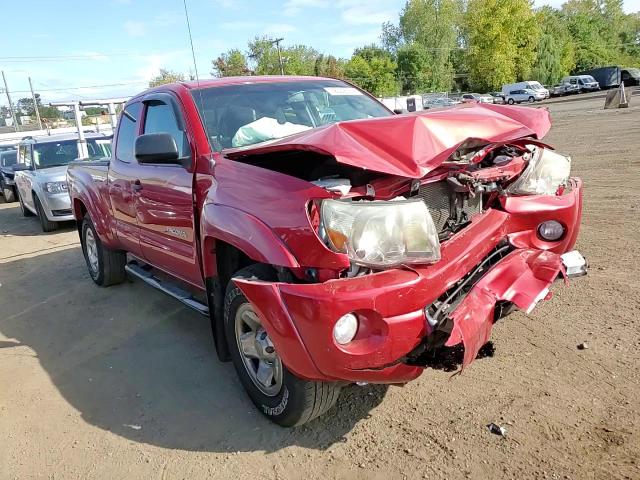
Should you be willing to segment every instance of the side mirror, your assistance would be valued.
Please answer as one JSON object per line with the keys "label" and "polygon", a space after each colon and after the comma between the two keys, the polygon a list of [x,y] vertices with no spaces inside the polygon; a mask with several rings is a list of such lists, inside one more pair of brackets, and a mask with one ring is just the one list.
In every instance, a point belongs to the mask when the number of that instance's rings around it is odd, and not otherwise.
{"label": "side mirror", "polygon": [[400,108],[397,108],[392,111],[396,114],[402,114],[409,113],[408,110]]}
{"label": "side mirror", "polygon": [[13,171],[25,171],[32,170],[32,167],[23,163],[19,163],[15,164],[11,167]]}
{"label": "side mirror", "polygon": [[136,138],[134,150],[136,159],[142,164],[182,164],[179,158],[179,152],[174,138],[168,133],[151,133],[144,134]]}

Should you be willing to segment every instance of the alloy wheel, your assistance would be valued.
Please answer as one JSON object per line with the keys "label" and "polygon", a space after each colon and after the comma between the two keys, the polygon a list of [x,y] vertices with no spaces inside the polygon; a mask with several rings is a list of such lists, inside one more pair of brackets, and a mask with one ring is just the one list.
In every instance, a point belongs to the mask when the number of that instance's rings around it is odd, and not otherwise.
{"label": "alloy wheel", "polygon": [[283,365],[269,336],[261,324],[260,320],[249,303],[244,303],[237,309],[235,317],[235,335],[242,362],[251,380],[260,391],[268,396],[275,396],[280,392],[283,380]]}
{"label": "alloy wheel", "polygon": [[95,237],[91,228],[86,228],[85,235],[85,246],[88,263],[91,271],[92,276],[94,277],[98,274],[99,268],[98,252],[97,243]]}

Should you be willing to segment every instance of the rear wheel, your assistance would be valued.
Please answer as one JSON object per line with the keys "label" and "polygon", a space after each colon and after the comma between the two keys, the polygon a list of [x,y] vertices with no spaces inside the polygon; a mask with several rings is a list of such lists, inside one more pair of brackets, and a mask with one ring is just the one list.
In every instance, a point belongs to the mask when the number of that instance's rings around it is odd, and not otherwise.
{"label": "rear wheel", "polygon": [[515,102],[513,98],[509,98],[507,102],[509,105],[513,105]]}
{"label": "rear wheel", "polygon": [[125,266],[126,264],[126,255],[124,252],[111,250],[103,246],[98,236],[94,226],[88,215],[83,219],[81,233],[81,243],[83,252],[89,273],[93,281],[100,286],[107,286],[117,284],[123,282],[126,278]]}
{"label": "rear wheel", "polygon": [[[323,414],[333,406],[338,398],[341,387],[338,383],[310,381],[299,378],[289,371],[283,363],[260,319],[247,299],[231,279],[226,291],[224,307],[224,325],[231,358],[240,380],[252,401],[261,412],[272,421],[282,426],[289,427],[303,424]],[[256,278],[262,280],[275,280],[274,271],[267,265],[252,265],[237,272],[233,278]]]}
{"label": "rear wheel", "polygon": [[6,203],[10,203],[15,202],[15,193],[12,187],[10,186],[6,186],[3,182],[1,186],[2,188],[3,195]]}

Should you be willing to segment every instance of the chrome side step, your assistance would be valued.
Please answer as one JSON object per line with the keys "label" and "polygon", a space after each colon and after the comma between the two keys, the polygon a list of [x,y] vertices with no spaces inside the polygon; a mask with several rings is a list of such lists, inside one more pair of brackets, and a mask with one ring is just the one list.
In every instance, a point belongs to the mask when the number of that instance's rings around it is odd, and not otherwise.
{"label": "chrome side step", "polygon": [[208,306],[193,297],[191,293],[175,284],[163,280],[153,275],[152,271],[145,268],[134,262],[130,262],[125,267],[126,272],[151,286],[176,299],[188,307],[203,315],[208,316],[209,312]]}

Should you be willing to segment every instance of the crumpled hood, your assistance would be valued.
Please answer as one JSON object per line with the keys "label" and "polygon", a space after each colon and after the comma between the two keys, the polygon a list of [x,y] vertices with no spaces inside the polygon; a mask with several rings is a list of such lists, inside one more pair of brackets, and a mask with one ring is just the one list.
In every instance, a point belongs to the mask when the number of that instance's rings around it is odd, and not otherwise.
{"label": "crumpled hood", "polygon": [[511,141],[527,137],[542,138],[550,130],[550,116],[547,109],[487,104],[467,104],[448,109],[370,119],[341,122],[313,129],[283,138],[247,147],[225,150],[223,155],[234,160],[250,155],[294,150],[311,151],[332,156],[340,163],[398,176],[420,178],[439,166],[464,142],[471,139],[477,139],[488,143]]}

